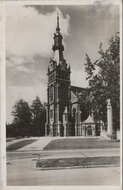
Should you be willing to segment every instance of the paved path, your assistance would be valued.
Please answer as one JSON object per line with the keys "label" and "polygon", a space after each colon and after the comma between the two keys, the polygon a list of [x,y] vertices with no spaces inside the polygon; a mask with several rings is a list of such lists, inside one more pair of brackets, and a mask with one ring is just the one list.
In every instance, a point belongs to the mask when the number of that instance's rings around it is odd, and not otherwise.
{"label": "paved path", "polygon": [[120,152],[119,149],[84,149],[82,150],[63,150],[57,151],[59,150],[55,151],[43,151],[40,153],[40,157],[44,159],[60,158],[64,158],[79,157],[105,157],[110,156],[108,157],[115,156],[120,156]]}
{"label": "paved path", "polygon": [[24,150],[12,152],[7,152],[7,159],[8,161],[13,160],[29,158],[41,158],[45,159],[62,158],[79,157],[105,157],[110,156],[108,157],[115,156],[120,156],[120,152],[119,149],[86,149],[82,150],[67,150],[45,151],[38,151],[34,150],[28,151]]}
{"label": "paved path", "polygon": [[34,151],[38,150],[42,150],[49,142],[59,137],[54,138],[56,137],[38,137],[38,141],[35,142],[23,147],[22,148],[17,150],[18,151],[29,151],[33,150]]}
{"label": "paved path", "polygon": [[52,185],[71,185],[69,186],[78,185],[89,185],[104,185],[102,186],[109,185],[120,185],[120,168],[118,167],[97,168],[89,168],[73,169],[53,170],[44,170],[44,171],[35,168],[35,159],[23,159],[21,160],[11,161],[11,165],[7,165],[7,185],[12,185],[17,186],[15,185],[22,186],[20,185],[27,186],[25,185],[29,186]]}
{"label": "paved path", "polygon": [[[78,138],[84,138],[86,139],[87,137],[53,137],[47,136],[49,137],[38,137],[26,138],[19,140],[15,140],[12,142],[9,143],[14,143],[22,140],[31,139],[35,139],[39,140],[35,142],[25,146],[20,149],[16,150],[20,152],[21,151],[32,151],[30,150],[36,151],[43,150],[43,149],[47,144],[53,140],[58,139],[63,139],[68,138],[66,139],[70,138],[69,139],[73,138],[71,139]],[[99,139],[101,138],[97,137],[93,136],[95,137],[88,137],[90,138],[98,139],[101,140]]]}
{"label": "paved path", "polygon": [[6,143],[7,146],[15,143],[18,142],[31,139],[37,139],[37,141],[23,147],[17,150],[18,151],[24,150],[22,151],[26,150],[24,151],[35,150],[41,150],[51,141],[59,137],[29,137],[31,138],[27,138],[15,139],[11,141]]}
{"label": "paved path", "polygon": [[117,156],[121,155],[119,149],[100,149],[68,150],[43,151],[42,150],[51,140],[59,138],[49,137],[39,137],[37,141],[18,150],[13,152],[7,152],[7,185],[19,185],[19,186],[23,185],[34,186],[39,185],[37,186],[44,185],[79,185],[114,185],[120,185],[120,168],[118,167],[96,168],[88,168],[74,169],[52,170],[47,170],[43,171],[35,167],[36,165],[36,161],[38,157],[45,159],[55,158],[80,157],[84,157],[113,156]]}

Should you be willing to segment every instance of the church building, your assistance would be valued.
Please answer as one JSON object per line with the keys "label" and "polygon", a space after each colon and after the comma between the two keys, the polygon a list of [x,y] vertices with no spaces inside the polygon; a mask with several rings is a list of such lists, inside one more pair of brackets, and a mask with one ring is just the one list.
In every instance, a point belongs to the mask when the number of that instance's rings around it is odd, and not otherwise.
{"label": "church building", "polygon": [[[80,136],[95,135],[95,124],[91,115],[89,115],[89,112],[85,114],[85,117],[83,121],[83,114],[81,101],[82,95],[86,93],[87,89],[74,86],[71,86],[70,76],[71,72],[71,70],[70,66],[66,61],[64,57],[64,46],[62,42],[63,37],[60,31],[59,20],[59,15],[57,15],[57,24],[56,31],[54,34],[54,43],[52,48],[53,52],[53,57],[51,58],[49,63],[47,77],[48,75],[47,97],[47,108],[46,117],[47,119],[45,127],[45,135],[56,136]],[[88,123],[86,123],[90,121],[92,122]],[[87,119],[87,122],[84,121]]]}

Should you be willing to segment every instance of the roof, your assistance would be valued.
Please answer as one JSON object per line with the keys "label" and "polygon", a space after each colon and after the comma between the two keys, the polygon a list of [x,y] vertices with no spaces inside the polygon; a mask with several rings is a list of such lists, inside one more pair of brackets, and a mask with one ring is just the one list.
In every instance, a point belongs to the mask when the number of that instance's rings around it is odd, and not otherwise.
{"label": "roof", "polygon": [[78,93],[76,94],[81,93],[86,91],[86,88],[79,87],[75,86],[71,86],[71,90],[74,94]]}
{"label": "roof", "polygon": [[74,103],[78,101],[78,99],[76,95],[71,91],[71,102]]}
{"label": "roof", "polygon": [[77,95],[81,94],[86,91],[86,88],[83,88],[75,86],[71,86],[71,101],[72,103],[79,102],[79,96]]}
{"label": "roof", "polygon": [[94,121],[90,115],[89,115],[87,119],[82,122],[85,124],[95,124]]}

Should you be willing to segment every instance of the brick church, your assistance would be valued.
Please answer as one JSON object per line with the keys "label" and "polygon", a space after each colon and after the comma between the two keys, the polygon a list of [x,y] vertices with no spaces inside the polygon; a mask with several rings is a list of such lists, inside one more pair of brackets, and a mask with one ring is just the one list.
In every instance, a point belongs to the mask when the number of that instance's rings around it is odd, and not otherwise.
{"label": "brick church", "polygon": [[[46,117],[47,119],[45,127],[45,135],[56,136],[82,136],[95,135],[95,123],[94,123],[92,115],[90,115],[87,109],[85,114],[83,111],[82,104],[81,105],[81,100],[83,96],[86,92],[86,90],[87,89],[74,86],[71,86],[70,76],[71,72],[71,70],[70,65],[68,65],[64,57],[64,46],[62,42],[63,37],[60,31],[59,22],[59,15],[57,15],[57,24],[56,31],[54,34],[54,44],[52,48],[53,52],[53,56],[50,60],[48,68],[48,74],[47,72],[48,77],[47,98],[47,110]],[[84,118],[83,116],[84,113]]]}

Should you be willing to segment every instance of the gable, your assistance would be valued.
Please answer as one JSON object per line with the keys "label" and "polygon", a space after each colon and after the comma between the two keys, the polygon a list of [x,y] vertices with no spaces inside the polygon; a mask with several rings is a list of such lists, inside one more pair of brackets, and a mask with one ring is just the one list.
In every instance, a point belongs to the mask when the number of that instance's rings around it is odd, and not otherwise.
{"label": "gable", "polygon": [[92,124],[93,123],[94,125],[94,121],[90,115],[89,115],[87,119],[82,122],[85,124]]}

